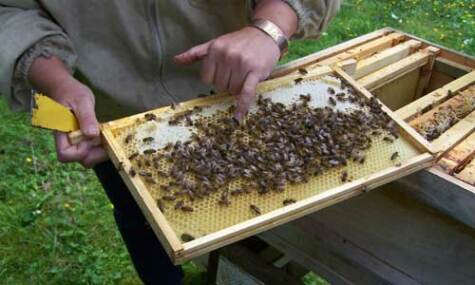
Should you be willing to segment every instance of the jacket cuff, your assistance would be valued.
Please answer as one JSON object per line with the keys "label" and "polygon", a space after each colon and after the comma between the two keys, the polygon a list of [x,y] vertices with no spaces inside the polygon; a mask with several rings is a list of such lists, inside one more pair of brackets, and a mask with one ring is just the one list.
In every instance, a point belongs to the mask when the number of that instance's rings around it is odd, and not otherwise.
{"label": "jacket cuff", "polygon": [[296,32],[292,38],[294,39],[309,38],[318,38],[323,31],[328,25],[331,20],[337,13],[340,6],[340,0],[282,0],[285,2],[294,10],[298,18],[298,27]]}
{"label": "jacket cuff", "polygon": [[54,56],[61,60],[70,73],[73,74],[77,58],[76,54],[68,39],[62,35],[52,35],[44,38],[37,42],[23,53],[17,62],[14,71],[12,79],[12,93],[15,98],[22,98],[22,102],[32,102],[32,98],[33,88],[28,79],[28,74],[31,66],[34,60],[39,57],[49,58]]}

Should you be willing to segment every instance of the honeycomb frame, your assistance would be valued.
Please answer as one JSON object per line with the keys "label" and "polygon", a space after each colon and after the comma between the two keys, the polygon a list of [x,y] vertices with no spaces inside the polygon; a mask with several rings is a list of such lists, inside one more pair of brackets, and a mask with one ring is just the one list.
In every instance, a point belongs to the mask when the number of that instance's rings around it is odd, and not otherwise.
{"label": "honeycomb frame", "polygon": [[[144,113],[103,124],[103,134],[109,155],[170,257],[176,264],[243,238],[297,218],[361,193],[402,176],[423,168],[432,163],[433,157],[424,142],[417,137],[404,122],[395,118],[389,110],[383,106],[383,110],[395,120],[401,130],[401,136],[393,144],[383,141],[382,137],[376,138],[367,154],[366,162],[363,166],[351,161],[346,169],[353,181],[343,183],[338,179],[343,168],[333,169],[312,178],[306,183],[288,186],[283,193],[272,193],[262,196],[252,193],[234,201],[230,207],[215,207],[216,197],[207,198],[192,214],[172,210],[161,213],[155,202],[158,190],[146,183],[142,177],[129,175],[132,163],[129,159],[130,152],[122,143],[124,134],[141,124]],[[258,89],[259,93],[270,92],[279,88],[292,88],[295,78],[301,77],[305,80],[322,80],[323,76],[330,75],[347,81],[355,90],[358,96],[372,96],[369,92],[357,86],[355,82],[341,70],[323,67],[303,76],[288,76],[261,83]],[[211,97],[195,99],[180,104],[178,108],[165,107],[147,112],[155,114],[161,121],[166,121],[175,114],[199,106],[206,106],[232,102],[232,97],[224,95],[216,95]],[[257,205],[262,209],[262,215],[257,216],[249,210],[249,203]],[[186,242],[180,241],[181,234],[191,234],[196,239]],[[289,198],[296,199],[296,203],[285,206],[281,202]],[[395,160],[391,160],[389,156],[396,151],[401,155]]]}

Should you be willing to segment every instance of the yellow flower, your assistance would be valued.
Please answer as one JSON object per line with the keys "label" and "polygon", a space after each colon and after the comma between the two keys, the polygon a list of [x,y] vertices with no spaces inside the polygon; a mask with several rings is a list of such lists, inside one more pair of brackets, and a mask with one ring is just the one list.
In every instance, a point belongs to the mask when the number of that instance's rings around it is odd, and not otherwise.
{"label": "yellow flower", "polygon": [[27,161],[25,162],[31,163],[32,161],[33,160],[29,157],[28,156],[25,160]]}
{"label": "yellow flower", "polygon": [[64,208],[69,208],[72,206],[68,203],[64,203]]}

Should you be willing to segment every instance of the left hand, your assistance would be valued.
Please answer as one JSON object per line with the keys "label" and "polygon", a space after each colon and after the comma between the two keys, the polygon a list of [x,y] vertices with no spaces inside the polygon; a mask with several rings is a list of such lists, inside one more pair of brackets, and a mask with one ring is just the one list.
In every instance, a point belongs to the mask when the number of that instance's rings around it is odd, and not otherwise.
{"label": "left hand", "polygon": [[224,35],[203,44],[196,46],[181,54],[174,57],[176,63],[183,64],[191,64],[200,60],[203,60],[201,71],[201,80],[207,84],[214,84],[218,91],[227,91],[236,96],[237,103],[235,116],[239,121],[244,117],[255,95],[257,84],[261,81],[267,78],[278,61],[280,57],[280,52],[279,48],[272,38],[256,28],[252,27],[246,27],[238,31]]}

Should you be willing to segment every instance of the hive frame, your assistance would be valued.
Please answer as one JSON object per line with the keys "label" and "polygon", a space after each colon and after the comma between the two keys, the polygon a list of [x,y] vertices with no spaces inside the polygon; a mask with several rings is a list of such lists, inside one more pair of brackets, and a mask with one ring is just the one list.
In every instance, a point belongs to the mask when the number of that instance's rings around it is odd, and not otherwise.
{"label": "hive frame", "polygon": [[[119,172],[172,261],[177,264],[231,243],[253,235],[303,216],[347,199],[431,165],[434,159],[429,145],[411,128],[402,120],[396,117],[384,104],[382,108],[400,127],[400,135],[407,138],[421,153],[398,166],[393,166],[302,200],[290,205],[275,210],[185,243],[182,243],[165,217],[159,210],[155,202],[144,183],[138,176],[132,177],[127,174],[131,165],[125,153],[116,140],[114,134],[114,130],[135,123],[137,119],[143,117],[144,113],[103,124],[102,129],[102,134],[109,156]],[[346,80],[355,90],[358,96],[373,97],[368,91],[358,85],[354,80],[338,67],[332,68],[324,66],[310,71],[304,79],[312,79],[333,73]],[[178,107],[176,111],[194,106],[207,105],[225,100],[232,100],[232,96],[218,95],[207,98],[200,98],[182,103]],[[257,92],[264,92],[289,83],[301,75],[290,74],[281,78],[269,80],[260,84]],[[154,110],[154,112],[171,115],[173,112],[169,106]]]}

